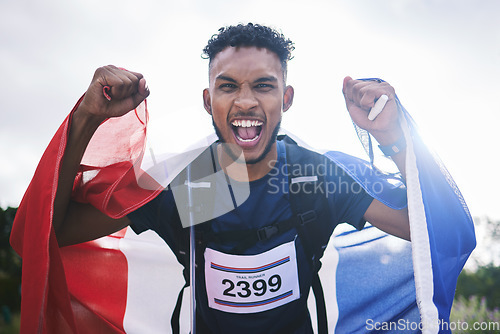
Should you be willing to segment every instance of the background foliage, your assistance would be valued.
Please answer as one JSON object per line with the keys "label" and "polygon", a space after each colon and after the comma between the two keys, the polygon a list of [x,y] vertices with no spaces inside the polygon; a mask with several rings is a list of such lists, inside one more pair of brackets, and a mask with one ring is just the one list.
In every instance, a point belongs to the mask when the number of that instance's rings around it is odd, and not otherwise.
{"label": "background foliage", "polygon": [[21,289],[21,259],[10,246],[9,239],[11,229],[15,214],[17,209],[8,207],[5,211],[0,207],[0,333],[18,333],[19,329],[18,325],[19,321],[20,299]]}

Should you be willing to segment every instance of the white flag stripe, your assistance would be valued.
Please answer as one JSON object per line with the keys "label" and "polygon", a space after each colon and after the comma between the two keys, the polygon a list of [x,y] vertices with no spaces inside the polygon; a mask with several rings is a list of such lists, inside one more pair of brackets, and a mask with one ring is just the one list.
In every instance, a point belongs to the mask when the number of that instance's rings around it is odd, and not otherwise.
{"label": "white flag stripe", "polygon": [[291,179],[291,184],[294,184],[304,182],[315,182],[319,179],[318,178],[315,174],[314,176],[308,176],[296,177]]}
{"label": "white flag stripe", "polygon": [[128,270],[127,304],[123,323],[125,332],[129,334],[169,333],[171,329],[170,321],[178,294],[184,284],[182,273],[182,267],[177,261],[174,255],[164,241],[153,231],[147,231],[137,235],[128,227],[125,237],[121,240],[120,249],[127,258]]}
{"label": "white flag stripe", "polygon": [[417,302],[419,309],[423,326],[422,334],[431,334],[438,333],[439,329],[438,321],[439,317],[438,311],[433,301],[434,290],[432,264],[427,223],[420,184],[415,153],[409,127],[406,120],[405,116],[401,115],[400,120],[407,145],[406,154],[406,174],[408,205],[408,214],[409,214],[412,251],[416,292]]}

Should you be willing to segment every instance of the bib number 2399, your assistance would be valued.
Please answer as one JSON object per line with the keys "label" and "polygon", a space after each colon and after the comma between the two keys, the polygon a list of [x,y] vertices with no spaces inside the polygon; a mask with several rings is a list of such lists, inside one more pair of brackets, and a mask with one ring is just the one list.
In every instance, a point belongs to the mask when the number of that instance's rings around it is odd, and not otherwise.
{"label": "bib number 2399", "polygon": [[209,307],[222,311],[234,313],[253,313],[268,310],[288,303],[300,297],[294,241],[292,241],[258,255],[232,255],[223,253],[207,248],[205,252],[205,275]]}

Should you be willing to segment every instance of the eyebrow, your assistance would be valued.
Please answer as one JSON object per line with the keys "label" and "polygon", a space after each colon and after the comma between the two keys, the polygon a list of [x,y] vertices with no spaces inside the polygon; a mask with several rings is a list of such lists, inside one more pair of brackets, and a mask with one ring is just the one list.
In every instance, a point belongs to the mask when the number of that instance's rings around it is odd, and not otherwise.
{"label": "eyebrow", "polygon": [[272,76],[266,76],[268,77],[264,77],[258,78],[258,79],[254,81],[254,83],[269,82],[276,82],[279,80],[276,77]]}
{"label": "eyebrow", "polygon": [[[265,76],[267,77],[262,77],[255,80],[254,79],[254,83],[271,82],[277,82],[278,80],[276,77],[272,76]],[[220,80],[227,81],[234,83],[236,83],[238,82],[234,79],[230,77],[224,75],[220,75],[216,77],[216,80]]]}
{"label": "eyebrow", "polygon": [[220,80],[227,81],[234,83],[236,83],[238,82],[234,79],[233,78],[222,75],[220,75],[216,77],[216,80]]}

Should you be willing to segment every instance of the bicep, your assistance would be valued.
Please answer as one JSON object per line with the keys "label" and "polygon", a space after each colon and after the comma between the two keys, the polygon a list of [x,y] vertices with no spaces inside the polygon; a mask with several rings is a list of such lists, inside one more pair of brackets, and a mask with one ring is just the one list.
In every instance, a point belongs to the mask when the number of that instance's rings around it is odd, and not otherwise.
{"label": "bicep", "polygon": [[410,240],[410,233],[408,213],[407,207],[400,210],[392,209],[379,201],[374,199],[364,214],[364,219],[381,230],[385,232],[404,239],[406,240]]}
{"label": "bicep", "polygon": [[119,219],[115,219],[108,216],[89,204],[71,202],[69,206],[67,214],[61,227],[56,230],[56,236],[60,247],[76,244],[92,240],[111,234],[124,228],[132,222],[125,216]]}

